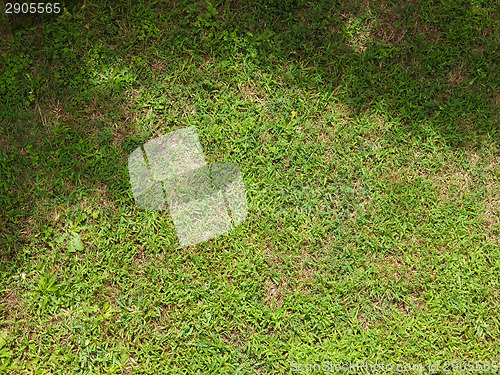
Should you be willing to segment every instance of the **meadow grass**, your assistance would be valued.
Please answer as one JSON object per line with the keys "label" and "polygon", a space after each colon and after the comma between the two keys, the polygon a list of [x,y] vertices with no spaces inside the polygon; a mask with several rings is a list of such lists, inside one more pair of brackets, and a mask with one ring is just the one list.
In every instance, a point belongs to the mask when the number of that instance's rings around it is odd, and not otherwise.
{"label": "meadow grass", "polygon": [[[499,50],[500,10],[497,1],[258,1],[136,1],[89,0],[65,3],[62,15],[6,15],[4,2],[0,20],[0,372],[11,374],[250,374],[290,374],[293,364],[368,362],[424,365],[420,373],[429,373],[428,364],[447,361],[466,362],[480,372],[500,360],[499,286],[500,282]],[[127,168],[128,155],[146,140],[190,125],[196,126],[208,162],[233,162],[242,170],[250,214],[235,230],[212,240],[180,250],[169,213],[142,210],[134,205]]]}

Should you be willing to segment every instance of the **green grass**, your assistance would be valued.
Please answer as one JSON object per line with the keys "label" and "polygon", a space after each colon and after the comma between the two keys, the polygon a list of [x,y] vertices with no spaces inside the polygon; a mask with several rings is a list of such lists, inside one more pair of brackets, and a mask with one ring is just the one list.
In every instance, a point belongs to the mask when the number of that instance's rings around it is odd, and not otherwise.
{"label": "green grass", "polygon": [[[437,361],[500,361],[500,226],[499,71],[500,10],[497,1],[344,2],[336,1],[182,1],[168,2],[91,0],[68,4],[63,15],[6,16],[3,4],[0,19],[0,373],[38,374],[291,373],[291,362],[306,364],[357,362],[424,365],[423,374]],[[249,217],[232,232],[195,246],[179,250],[173,222],[167,212],[143,211],[134,205],[127,169],[128,154],[151,138],[191,125],[196,126],[208,162],[232,162],[240,167],[246,185]]]}

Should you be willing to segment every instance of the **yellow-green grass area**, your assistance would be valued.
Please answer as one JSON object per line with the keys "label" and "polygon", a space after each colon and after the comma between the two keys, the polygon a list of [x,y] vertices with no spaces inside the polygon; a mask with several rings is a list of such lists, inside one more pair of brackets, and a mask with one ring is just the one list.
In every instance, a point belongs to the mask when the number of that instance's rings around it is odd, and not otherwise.
{"label": "yellow-green grass area", "polygon": [[[499,286],[500,282],[499,49],[500,11],[498,1],[275,1],[130,1],[88,0],[77,2],[62,1],[60,14],[6,14],[3,1],[0,25],[0,373],[13,374],[254,374],[325,373],[342,364],[363,363],[355,372],[368,373],[371,365],[407,365],[410,373],[443,373],[445,368],[493,374],[500,358]],[[180,249],[169,211],[145,211],[134,204],[127,167],[129,153],[148,140],[188,126],[195,126],[208,162],[231,162],[241,169],[247,192],[248,216],[237,228],[215,239]]]}

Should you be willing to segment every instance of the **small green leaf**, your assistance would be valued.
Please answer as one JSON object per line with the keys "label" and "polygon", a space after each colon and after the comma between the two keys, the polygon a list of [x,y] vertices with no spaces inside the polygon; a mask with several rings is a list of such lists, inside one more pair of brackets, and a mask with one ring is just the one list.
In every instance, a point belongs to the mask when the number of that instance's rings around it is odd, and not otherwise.
{"label": "small green leaf", "polygon": [[71,243],[75,250],[78,251],[82,251],[84,247],[83,243],[79,235],[78,234],[74,234],[76,235],[73,238],[72,243]]}

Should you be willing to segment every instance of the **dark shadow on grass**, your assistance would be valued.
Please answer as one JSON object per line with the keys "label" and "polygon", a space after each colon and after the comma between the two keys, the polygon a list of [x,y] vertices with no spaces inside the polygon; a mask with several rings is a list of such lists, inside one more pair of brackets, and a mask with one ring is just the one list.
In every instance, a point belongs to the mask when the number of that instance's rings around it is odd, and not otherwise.
{"label": "dark shadow on grass", "polygon": [[[227,32],[233,31],[245,40],[246,47],[239,48],[244,54],[253,51],[255,62],[264,68],[268,63],[294,64],[308,69],[297,69],[290,83],[311,81],[311,88],[327,92],[334,92],[341,102],[348,105],[355,116],[377,107],[401,123],[398,131],[404,136],[426,137],[436,133],[451,147],[479,147],[484,140],[499,141],[498,106],[500,102],[499,36],[500,18],[496,1],[485,1],[479,5],[469,1],[420,3],[412,1],[391,2],[339,1],[262,0],[221,3],[218,7],[200,6],[198,24],[199,44],[191,43],[193,49],[211,49],[223,53],[229,51],[228,44],[239,42]],[[182,23],[173,39],[182,43],[185,37],[183,29],[189,22]],[[195,17],[186,12],[186,19],[191,20]]]}
{"label": "dark shadow on grass", "polygon": [[[479,146],[483,139],[498,140],[498,114],[500,75],[498,67],[500,18],[497,3],[493,0],[477,3],[470,1],[429,2],[422,4],[409,0],[398,2],[387,1],[371,2],[366,0],[338,1],[273,0],[196,2],[186,1],[158,3],[126,4],[103,0],[86,2],[84,9],[75,2],[67,3],[68,14],[45,20],[39,16],[48,45],[40,45],[34,56],[54,63],[52,69],[58,73],[56,86],[71,85],[84,89],[87,78],[78,67],[92,56],[84,50],[72,50],[73,44],[88,40],[80,47],[91,48],[103,40],[114,50],[103,50],[99,53],[124,57],[149,50],[180,55],[188,50],[200,55],[239,56],[251,59],[264,69],[271,64],[296,65],[288,83],[295,84],[310,81],[312,88],[327,92],[335,92],[335,96],[357,115],[377,107],[402,123],[401,133],[427,137],[431,133],[438,134],[452,147]],[[22,60],[15,63],[27,69],[30,64]],[[100,16],[90,20],[90,16],[97,12]],[[27,27],[18,31],[30,34]],[[119,33],[126,26],[128,31]]]}
{"label": "dark shadow on grass", "polygon": [[[70,112],[58,112],[63,119],[55,120],[48,110],[51,106],[46,102],[43,111],[35,104],[20,112],[17,120],[11,119],[0,121],[0,170],[2,177],[0,188],[0,272],[14,272],[18,263],[29,260],[29,254],[39,252],[52,243],[57,235],[68,229],[68,223],[75,222],[82,217],[92,218],[92,213],[112,214],[117,205],[133,206],[127,167],[127,157],[130,151],[144,142],[142,138],[124,131],[117,132],[114,126],[99,120],[83,119]],[[112,100],[108,100],[108,108],[119,116],[120,106]]]}

